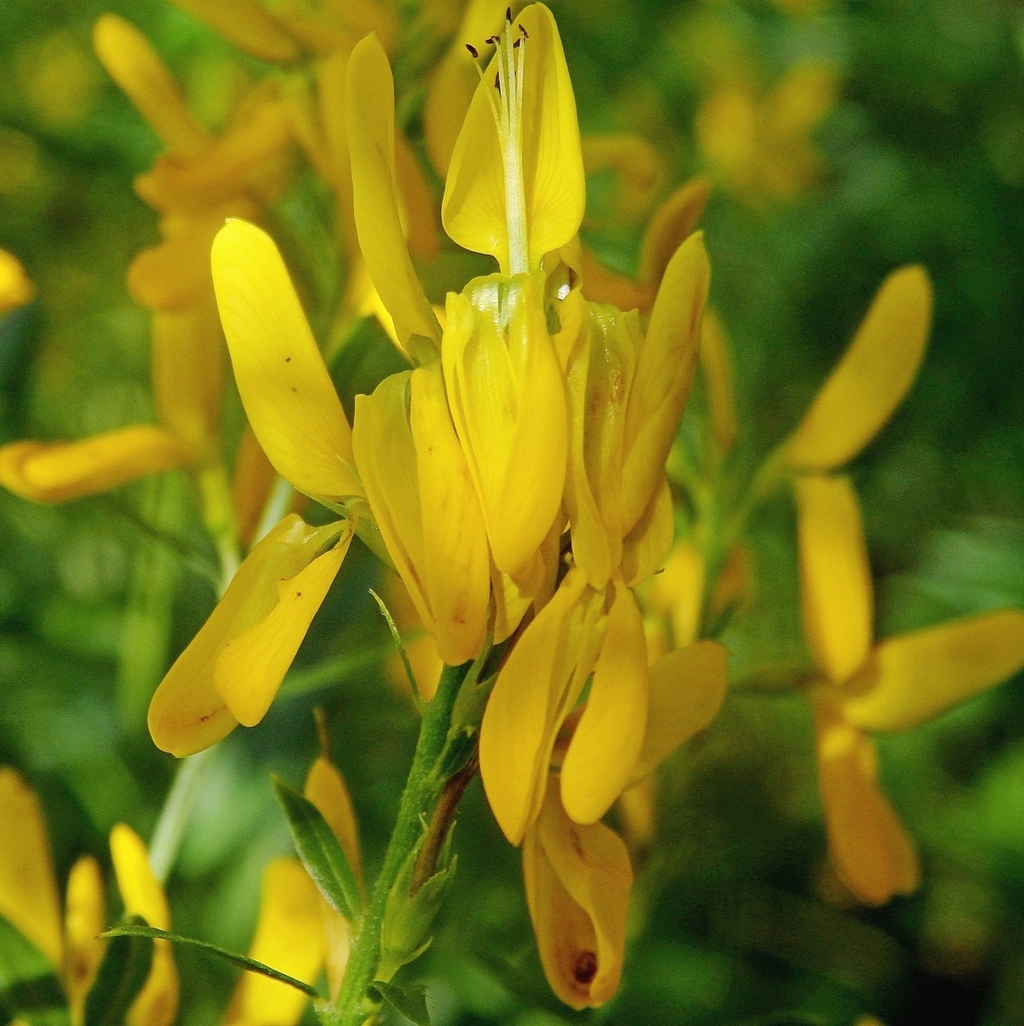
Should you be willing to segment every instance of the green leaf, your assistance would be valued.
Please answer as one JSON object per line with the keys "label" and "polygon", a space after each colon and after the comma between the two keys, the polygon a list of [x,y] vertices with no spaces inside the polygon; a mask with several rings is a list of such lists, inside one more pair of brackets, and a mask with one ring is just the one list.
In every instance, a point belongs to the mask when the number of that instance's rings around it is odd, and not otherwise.
{"label": "green leaf", "polygon": [[421,986],[399,986],[381,981],[374,981],[372,985],[386,1002],[408,1020],[418,1026],[432,1026],[426,1001],[426,989]]}
{"label": "green leaf", "polygon": [[0,1021],[10,1021],[17,1018],[33,1026],[68,1026],[70,1019],[65,997],[53,966],[37,947],[20,933],[8,920],[0,916]]}
{"label": "green leaf", "polygon": [[191,946],[207,952],[247,971],[259,974],[293,987],[312,998],[317,999],[322,997],[314,987],[274,968],[251,958],[226,950],[208,942],[171,933],[153,927],[128,923],[101,935],[108,938],[125,937],[144,937],[156,939],[164,939],[175,944]]}
{"label": "green leaf", "polygon": [[330,827],[315,805],[293,788],[274,776],[273,783],[277,796],[285,812],[299,857],[326,900],[355,928],[361,920],[362,898],[357,879],[345,853]]}
{"label": "green leaf", "polygon": [[[84,1026],[122,1026],[133,1002],[147,982],[152,965],[154,946],[151,936],[135,934],[122,934],[113,937],[104,955],[95,980],[86,997],[84,1013]],[[125,927],[146,927],[146,921],[136,915],[126,921]]]}

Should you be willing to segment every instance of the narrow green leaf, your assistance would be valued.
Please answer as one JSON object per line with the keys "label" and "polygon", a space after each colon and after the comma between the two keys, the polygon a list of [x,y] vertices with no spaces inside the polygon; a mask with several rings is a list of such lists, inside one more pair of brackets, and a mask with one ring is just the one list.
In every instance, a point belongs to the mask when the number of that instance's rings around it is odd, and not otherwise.
{"label": "narrow green leaf", "polygon": [[384,601],[373,589],[369,589],[369,593],[378,606],[381,613],[385,620],[391,634],[394,645],[402,661],[411,690],[418,707],[422,708],[423,700],[401,635],[390,611]]}
{"label": "narrow green leaf", "polygon": [[[84,1013],[84,1026],[122,1026],[133,1002],[146,983],[152,965],[154,945],[151,937],[134,933],[114,936],[107,948],[93,984],[86,997]],[[136,915],[125,921],[124,927],[147,927],[145,920]]]}
{"label": "narrow green leaf", "polygon": [[71,1021],[65,997],[53,966],[37,947],[20,933],[7,919],[0,917],[0,1020],[19,1019],[33,1026],[67,1026]]}
{"label": "narrow green leaf", "polygon": [[384,1000],[403,1016],[417,1026],[432,1026],[426,1001],[426,989],[421,986],[399,986],[381,981],[374,981],[372,985],[378,992]]}
{"label": "narrow green leaf", "polygon": [[361,919],[362,897],[356,877],[345,853],[327,822],[314,804],[293,788],[274,776],[273,783],[278,798],[285,812],[299,857],[326,900],[355,927]]}
{"label": "narrow green leaf", "polygon": [[167,940],[175,944],[191,946],[207,952],[247,971],[262,975],[293,987],[312,998],[317,999],[322,997],[314,987],[274,968],[251,958],[226,950],[208,942],[171,933],[155,928],[143,925],[126,924],[109,931],[101,936],[110,938],[121,937],[144,937]]}

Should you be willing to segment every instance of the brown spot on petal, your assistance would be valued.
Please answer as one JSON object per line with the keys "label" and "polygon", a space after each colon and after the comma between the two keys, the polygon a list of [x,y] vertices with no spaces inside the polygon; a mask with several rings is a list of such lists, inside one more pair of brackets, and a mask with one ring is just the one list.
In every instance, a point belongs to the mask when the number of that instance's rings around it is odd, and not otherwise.
{"label": "brown spot on petal", "polygon": [[573,972],[573,976],[577,983],[585,986],[590,984],[596,975],[598,966],[596,954],[594,952],[584,951],[577,957]]}

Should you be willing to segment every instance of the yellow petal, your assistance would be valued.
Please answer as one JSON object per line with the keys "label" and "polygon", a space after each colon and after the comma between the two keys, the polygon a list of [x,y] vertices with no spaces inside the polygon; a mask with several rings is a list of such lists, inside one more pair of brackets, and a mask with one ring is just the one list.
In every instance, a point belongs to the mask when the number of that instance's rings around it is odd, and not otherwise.
{"label": "yellow petal", "polygon": [[326,756],[321,755],[313,763],[307,775],[304,787],[304,796],[315,805],[328,823],[349,860],[357,879],[362,880],[362,870],[358,828],[350,796],[340,771]]}
{"label": "yellow petal", "polygon": [[113,14],[104,14],[95,23],[93,34],[94,47],[101,63],[151,126],[158,137],[169,150],[184,157],[192,157],[203,151],[210,143],[209,136],[192,115],[177,83],[145,36],[129,22]]}
{"label": "yellow petal", "polygon": [[[110,833],[110,850],[118,886],[127,914],[142,916],[149,925],[164,930],[170,930],[170,916],[166,897],[150,866],[146,846],[135,832],[124,824],[117,824]],[[178,1004],[178,979],[169,941],[157,939],[154,943],[153,962],[147,982],[132,1004],[127,1019],[128,1026],[169,1026],[174,1019]]]}
{"label": "yellow petal", "polygon": [[[321,915],[319,893],[298,859],[280,858],[268,864],[263,876],[259,916],[248,956],[309,984],[315,983],[323,964],[325,946]],[[296,1026],[310,998],[290,986],[255,973],[243,972],[224,1020],[224,1026]]]}
{"label": "yellow petal", "polygon": [[813,707],[817,734],[816,743],[821,794],[831,858],[839,878],[860,900],[873,905],[884,904],[897,894],[909,894],[918,886],[920,871],[916,851],[888,800],[878,786],[877,754],[872,741],[858,729],[845,722],[832,700],[817,700]]}
{"label": "yellow petal", "polygon": [[369,36],[356,46],[350,57],[347,69],[345,114],[351,160],[355,216],[361,248],[372,279],[394,321],[401,343],[408,349],[413,335],[439,342],[441,333],[437,320],[424,294],[411,262],[401,222],[395,157],[394,96],[392,73],[384,52],[376,36]]}
{"label": "yellow petal", "polygon": [[622,534],[628,534],[642,514],[662,481],[666,459],[677,432],[692,380],[699,344],[701,320],[709,286],[710,271],[701,233],[695,233],[679,248],[667,267],[652,313],[647,333],[636,368],[626,414],[624,463],[622,473],[623,514]]}
{"label": "yellow petal", "polygon": [[5,839],[0,846],[0,914],[39,949],[58,971],[63,967],[63,949],[59,902],[47,830],[41,807],[36,795],[15,770],[9,767],[0,767],[0,835]]}
{"label": "yellow petal", "polygon": [[679,247],[694,231],[704,211],[710,190],[710,183],[707,179],[697,177],[685,183],[673,192],[663,201],[654,215],[645,234],[640,253],[640,281],[656,290],[659,286],[671,259]]}
{"label": "yellow petal", "polygon": [[214,671],[214,685],[235,718],[244,726],[253,726],[261,721],[269,708],[317,612],[340,569],[351,540],[351,534],[347,531],[342,541],[318,557],[291,578],[277,582],[279,601],[265,618],[250,628],[226,641],[217,659]]}
{"label": "yellow petal", "polygon": [[859,453],[891,416],[913,382],[926,347],[932,311],[932,291],[926,271],[920,266],[909,266],[891,273],[880,287],[851,344],[814,399],[805,416],[784,447],[789,466],[802,470],[826,470],[841,466]]}
{"label": "yellow petal", "polygon": [[262,449],[250,425],[246,424],[239,442],[232,477],[232,501],[237,534],[243,551],[248,548],[258,527],[272,487],[279,478]]}
{"label": "yellow petal", "polygon": [[873,611],[872,583],[858,501],[849,478],[842,476],[799,476],[794,482],[797,503],[802,613],[806,638],[817,663],[830,681],[838,684],[846,681],[863,666],[871,647]]}
{"label": "yellow petal", "polygon": [[179,439],[164,429],[147,425],[138,425],[115,430],[75,442],[42,443],[29,440],[14,442],[0,448],[0,484],[21,497],[41,502],[61,502],[110,490],[145,475],[162,472],[190,461],[191,453]]}
{"label": "yellow petal", "polygon": [[867,730],[897,730],[913,726],[1016,674],[1024,665],[1024,610],[1010,609],[954,621],[891,638],[878,645],[862,673],[851,684],[850,691],[857,693],[843,704],[843,713],[849,721]]}
{"label": "yellow petal", "polygon": [[663,565],[672,547],[675,528],[674,508],[667,476],[663,475],[661,482],[651,499],[647,508],[624,540],[621,569],[624,582],[631,587],[635,587],[657,572]]}
{"label": "yellow petal", "polygon": [[510,843],[518,844],[542,807],[549,761],[559,727],[579,696],[596,660],[601,639],[598,627],[604,597],[587,588],[585,575],[572,569],[548,604],[538,614],[512,650],[490,695],[480,730],[480,764],[482,780],[493,813]]}
{"label": "yellow petal", "polygon": [[[617,176],[617,212],[618,217],[633,218],[642,213],[650,204],[662,178],[662,163],[657,149],[643,137],[628,132],[603,135],[587,135],[580,140],[586,176],[602,171],[612,170]],[[685,235],[677,239],[676,246],[684,239]]]}
{"label": "yellow petal", "polygon": [[631,779],[644,737],[648,702],[647,651],[641,614],[632,590],[617,583],[608,617],[605,639],[595,667],[589,697],[562,766],[561,787],[563,805],[570,818],[578,823],[594,823],[604,815]]}
{"label": "yellow petal", "polygon": [[411,144],[400,134],[396,133],[394,141],[395,147],[395,177],[401,202],[402,223],[410,254],[421,262],[429,263],[437,257],[440,244],[440,227],[434,196]]}
{"label": "yellow petal", "polygon": [[705,313],[702,326],[700,350],[700,365],[705,387],[712,434],[718,454],[724,456],[731,452],[738,433],[730,349],[723,324],[714,310],[708,309]]}
{"label": "yellow petal", "polygon": [[652,774],[648,774],[623,792],[616,803],[615,810],[622,836],[630,850],[647,849],[655,839],[657,815],[657,792],[656,779]]}
{"label": "yellow petal", "polygon": [[[648,286],[616,273],[603,266],[587,247],[581,247],[578,271],[582,278],[582,291],[588,301],[595,303],[608,304],[622,311],[637,309],[647,311],[654,298],[655,290]],[[566,247],[560,252],[565,253]]]}
{"label": "yellow petal", "polygon": [[301,53],[292,38],[259,0],[174,0],[175,5],[194,16],[230,42],[264,61],[285,63],[295,60]]}
{"label": "yellow petal", "polygon": [[65,936],[67,947],[64,979],[74,1022],[80,1022],[86,995],[94,980],[106,948],[106,941],[99,936],[106,928],[106,906],[103,876],[98,862],[91,856],[83,856],[74,863],[68,880],[65,915]]}
{"label": "yellow petal", "polygon": [[612,830],[600,823],[584,826],[573,823],[565,814],[558,799],[557,786],[553,785],[537,823],[528,833],[523,848],[524,879],[528,905],[545,974],[556,996],[574,1009],[598,1006],[612,997],[617,990],[622,968],[629,894],[632,884],[632,871],[625,845]]}
{"label": "yellow petal", "polygon": [[29,302],[35,294],[35,290],[19,261],[12,254],[0,248],[0,316]]}
{"label": "yellow petal", "polygon": [[652,578],[646,591],[647,605],[653,612],[668,619],[672,628],[672,637],[676,648],[683,648],[696,640],[701,623],[706,573],[703,556],[695,544],[689,540],[683,540],[676,544],[665,564],[662,573]]}
{"label": "yellow petal", "polygon": [[442,358],[451,414],[481,503],[494,561],[500,570],[515,576],[528,564],[550,530],[560,507],[566,472],[568,416],[564,379],[546,324],[542,275],[536,274],[509,280],[496,276],[474,279],[461,296],[449,292]]}
{"label": "yellow petal", "polygon": [[361,488],[352,471],[351,430],[277,248],[267,234],[245,221],[231,221],[217,234],[212,251],[213,275],[220,312],[238,387],[250,421],[262,447],[279,473],[307,495],[335,499],[361,494]]}
{"label": "yellow petal", "polygon": [[[540,2],[524,9],[516,20],[530,35],[523,46],[522,135],[521,145],[530,269],[538,268],[543,255],[564,245],[577,233],[585,207],[585,180],[575,101],[557,28],[549,10]],[[490,100],[498,64],[492,59],[478,86],[452,155],[442,207],[442,222],[450,237],[463,248],[495,256],[503,270],[509,271],[504,165]]]}
{"label": "yellow petal", "polygon": [[[214,682],[216,664],[227,643],[266,621],[283,601],[279,586],[290,585],[293,579],[313,565],[316,586],[323,588],[321,576],[338,562],[338,548],[317,556],[318,551],[338,533],[340,524],[311,529],[293,514],[284,518],[246,557],[221,600],[197,635],[175,662],[154,695],[149,710],[149,728],[157,747],[179,756],[190,755],[215,743],[235,728],[238,722]],[[287,601],[284,627],[297,631],[294,598]],[[269,680],[265,671],[259,667],[263,686],[276,689],[281,680]],[[347,526],[341,526],[343,547],[350,536]]]}
{"label": "yellow petal", "polygon": [[727,651],[716,642],[704,640],[668,653],[651,666],[649,672],[649,710],[643,744],[633,775],[633,780],[639,780],[651,772],[680,745],[707,727],[714,719],[722,705],[727,691]]}

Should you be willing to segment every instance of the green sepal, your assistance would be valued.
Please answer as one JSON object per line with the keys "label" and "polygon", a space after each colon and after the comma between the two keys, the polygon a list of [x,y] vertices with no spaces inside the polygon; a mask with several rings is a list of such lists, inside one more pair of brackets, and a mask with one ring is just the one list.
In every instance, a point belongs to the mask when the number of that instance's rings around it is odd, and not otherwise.
{"label": "green sepal", "polygon": [[426,1001],[426,989],[422,986],[399,986],[381,981],[373,981],[372,988],[403,1017],[418,1026],[432,1026]]}
{"label": "green sepal", "polygon": [[131,937],[163,939],[175,944],[190,946],[209,953],[233,965],[288,985],[315,999],[321,998],[320,994],[314,987],[283,972],[256,960],[219,947],[208,942],[167,932],[141,923],[126,923],[101,935],[107,938]]}
{"label": "green sepal", "polygon": [[6,918],[0,917],[0,1021],[21,1020],[33,1026],[70,1026],[70,1016],[65,997],[54,967],[38,948],[18,931]]}
{"label": "green sepal", "polygon": [[[112,937],[85,1001],[83,1026],[122,1026],[132,1004],[147,982],[152,965],[154,950],[154,942],[151,936],[137,933],[121,933]],[[125,929],[149,927],[142,917],[132,916],[123,924]]]}
{"label": "green sepal", "polygon": [[348,921],[353,930],[357,930],[362,917],[362,897],[357,878],[345,853],[330,827],[315,805],[294,789],[275,776],[272,781],[275,791],[287,817],[295,846],[300,859],[327,902]]}

